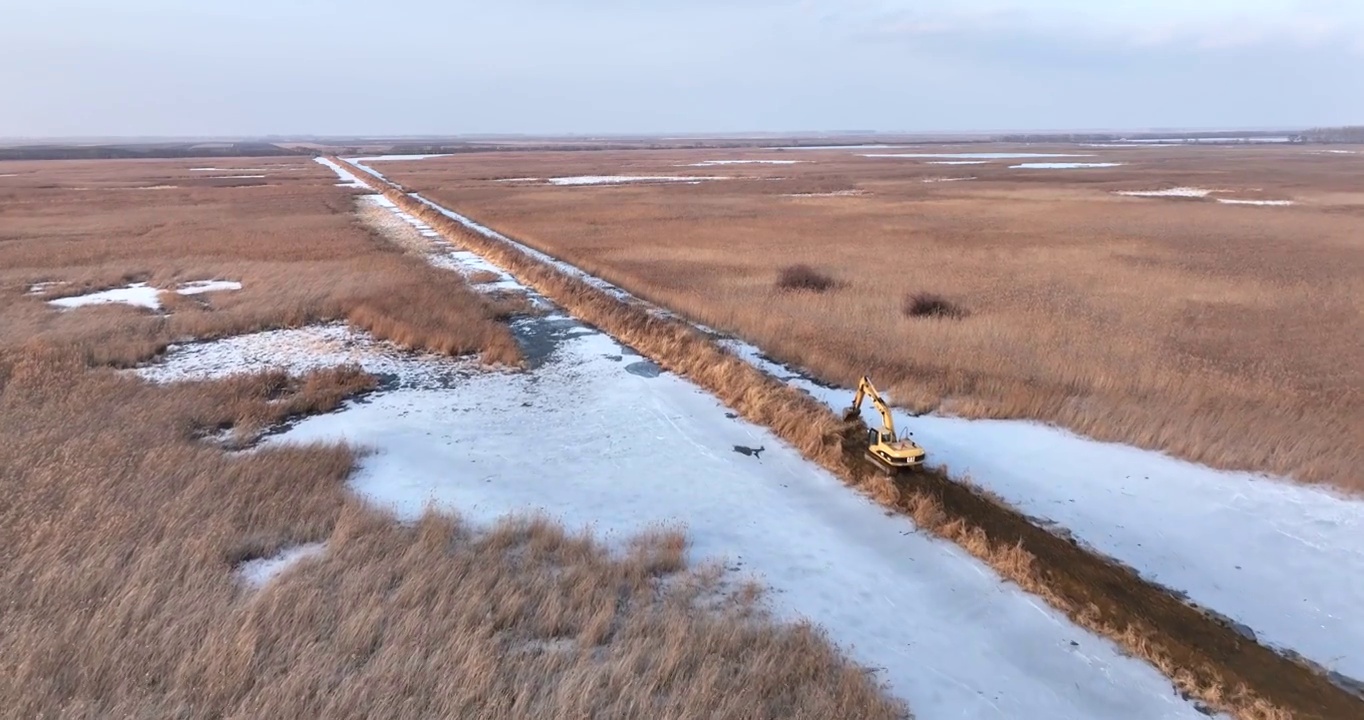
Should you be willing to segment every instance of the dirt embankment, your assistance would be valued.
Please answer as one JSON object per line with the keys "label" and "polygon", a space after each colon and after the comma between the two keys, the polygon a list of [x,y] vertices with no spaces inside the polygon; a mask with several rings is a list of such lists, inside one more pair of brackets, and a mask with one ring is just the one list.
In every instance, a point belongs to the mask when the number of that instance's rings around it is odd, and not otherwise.
{"label": "dirt embankment", "polygon": [[487,258],[579,317],[638,349],[670,371],[683,375],[711,392],[750,421],[767,426],[810,459],[895,511],[911,516],[920,527],[956,543],[1022,587],[1040,596],[1080,625],[1108,637],[1165,672],[1182,692],[1213,708],[1244,718],[1364,718],[1364,702],[1329,682],[1322,674],[1242,636],[1225,622],[1194,607],[1116,563],[1034,524],[1025,516],[975,488],[930,471],[897,483],[870,472],[852,447],[861,431],[857,423],[845,423],[813,398],[765,374],[724,349],[685,322],[659,318],[530,257],[507,243],[476,233],[363,169],[342,163],[395,203],[450,238]]}

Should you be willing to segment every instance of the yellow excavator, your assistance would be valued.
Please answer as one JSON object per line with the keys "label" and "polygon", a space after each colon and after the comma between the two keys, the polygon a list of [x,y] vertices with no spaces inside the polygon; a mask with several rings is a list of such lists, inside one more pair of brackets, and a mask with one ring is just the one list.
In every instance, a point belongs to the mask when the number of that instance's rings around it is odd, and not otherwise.
{"label": "yellow excavator", "polygon": [[859,383],[852,405],[844,412],[845,420],[858,419],[863,400],[869,397],[883,419],[881,429],[867,428],[866,457],[883,472],[893,475],[911,471],[921,468],[926,456],[925,450],[908,437],[902,438],[897,437],[892,416],[889,408],[868,378],[864,376]]}

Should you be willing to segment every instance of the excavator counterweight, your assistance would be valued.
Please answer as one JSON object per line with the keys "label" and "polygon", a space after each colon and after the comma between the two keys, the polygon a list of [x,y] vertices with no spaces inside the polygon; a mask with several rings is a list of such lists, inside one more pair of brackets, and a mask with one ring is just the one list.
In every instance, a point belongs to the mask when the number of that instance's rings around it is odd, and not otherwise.
{"label": "excavator counterweight", "polygon": [[864,376],[860,381],[851,406],[844,412],[844,419],[850,421],[860,418],[861,403],[869,397],[882,418],[882,428],[867,428],[865,457],[884,473],[894,475],[922,468],[926,455],[925,450],[908,437],[902,438],[897,436],[892,415],[889,408],[868,378]]}

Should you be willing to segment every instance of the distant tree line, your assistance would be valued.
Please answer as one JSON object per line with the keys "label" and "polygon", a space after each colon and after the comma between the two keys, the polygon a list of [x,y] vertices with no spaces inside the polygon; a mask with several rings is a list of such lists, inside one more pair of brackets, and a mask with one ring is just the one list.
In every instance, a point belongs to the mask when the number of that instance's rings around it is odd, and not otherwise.
{"label": "distant tree line", "polygon": [[286,156],[302,153],[266,143],[243,143],[215,144],[207,147],[186,143],[182,144],[132,145],[35,145],[0,147],[0,160],[113,159],[237,157]]}
{"label": "distant tree line", "polygon": [[[384,153],[399,155],[432,154],[455,154],[501,152],[582,152],[649,149],[665,150],[670,149],[735,149],[768,147],[763,143],[748,141],[701,141],[675,142],[637,142],[565,143],[559,142],[502,144],[492,143],[427,144],[417,143],[403,143],[385,146]],[[372,152],[375,146],[331,146],[328,151],[344,155]]]}
{"label": "distant tree line", "polygon": [[1303,133],[1304,138],[1309,142],[1328,143],[1364,143],[1364,126],[1345,126],[1343,127],[1315,128],[1308,130]]}
{"label": "distant tree line", "polygon": [[1291,142],[1304,142],[1302,134],[1285,131],[1260,131],[1256,132],[1234,131],[1211,131],[1209,132],[1191,132],[1099,133],[1030,133],[1002,135],[995,139],[1003,142],[1036,143],[1054,142],[1063,143],[1103,143],[1142,140],[1156,140],[1177,138],[1182,141],[1244,139],[1280,137],[1289,137]]}

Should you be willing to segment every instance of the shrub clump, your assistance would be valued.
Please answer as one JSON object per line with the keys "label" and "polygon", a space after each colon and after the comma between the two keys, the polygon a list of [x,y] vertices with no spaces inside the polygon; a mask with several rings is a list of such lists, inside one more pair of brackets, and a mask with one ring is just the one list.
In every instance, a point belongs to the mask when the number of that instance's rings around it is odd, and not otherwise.
{"label": "shrub clump", "polygon": [[911,317],[927,317],[956,319],[965,318],[969,314],[966,309],[935,293],[920,292],[909,294],[905,297],[902,310],[905,315]]}
{"label": "shrub clump", "polygon": [[776,284],[779,289],[786,290],[799,290],[817,292],[825,292],[837,287],[837,281],[831,276],[821,272],[806,264],[789,265],[781,271]]}

